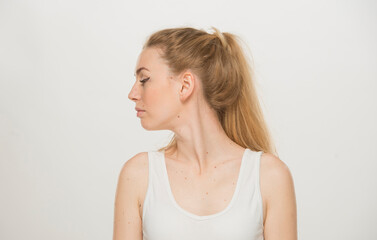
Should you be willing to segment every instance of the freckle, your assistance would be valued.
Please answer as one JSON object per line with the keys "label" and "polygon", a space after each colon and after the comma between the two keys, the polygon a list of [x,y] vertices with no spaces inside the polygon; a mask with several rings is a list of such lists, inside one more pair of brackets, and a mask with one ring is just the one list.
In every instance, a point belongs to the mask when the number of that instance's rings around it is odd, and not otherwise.
{"label": "freckle", "polygon": [[235,184],[233,181],[233,186]]}
{"label": "freckle", "polygon": [[179,114],[177,117],[180,118]]}
{"label": "freckle", "polygon": [[208,195],[208,192],[205,193]]}
{"label": "freckle", "polygon": [[130,222],[127,223],[130,224]]}
{"label": "freckle", "polygon": [[216,168],[216,166],[213,167]]}
{"label": "freckle", "polygon": [[187,177],[185,177],[185,180],[187,180]]}
{"label": "freckle", "polygon": [[141,204],[139,204],[139,207],[141,207]]}

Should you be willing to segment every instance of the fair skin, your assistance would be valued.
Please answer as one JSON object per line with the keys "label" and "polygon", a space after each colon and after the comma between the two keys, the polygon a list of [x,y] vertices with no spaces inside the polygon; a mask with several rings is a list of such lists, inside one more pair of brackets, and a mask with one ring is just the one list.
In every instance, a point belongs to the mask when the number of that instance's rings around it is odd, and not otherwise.
{"label": "fair skin", "polygon": [[[178,149],[173,153],[165,155],[169,179],[175,200],[183,209],[200,216],[213,214],[225,209],[233,194],[242,155],[245,149],[232,141],[225,133],[214,112],[205,101],[201,93],[200,79],[189,69],[177,75],[173,75],[166,64],[160,56],[161,50],[154,48],[148,48],[143,50],[138,59],[136,69],[136,80],[128,96],[138,108],[145,110],[140,117],[141,125],[147,130],[171,130],[176,134]],[[277,157],[268,153],[262,153],[260,169],[260,185],[263,203],[264,240],[297,240],[296,200],[293,179],[288,167]],[[142,211],[148,180],[148,160],[146,151],[134,156],[125,163],[119,176],[115,202],[114,219],[114,240],[142,239]],[[142,85],[140,80],[149,79]],[[219,202],[218,198],[225,199]]]}

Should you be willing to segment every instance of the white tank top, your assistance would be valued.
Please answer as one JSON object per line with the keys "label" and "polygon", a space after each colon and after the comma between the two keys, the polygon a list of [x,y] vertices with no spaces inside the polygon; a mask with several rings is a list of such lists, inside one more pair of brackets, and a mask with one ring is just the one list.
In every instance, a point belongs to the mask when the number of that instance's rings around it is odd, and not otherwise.
{"label": "white tank top", "polygon": [[262,151],[256,152],[246,148],[243,155],[238,178],[235,190],[231,200],[227,207],[223,210],[215,214],[203,216],[196,215],[181,208],[175,200],[170,187],[166,166],[164,151],[148,151],[149,171],[148,188],[145,197],[143,208],[142,224],[143,232],[143,240],[230,240],[263,240],[263,211],[259,180],[260,159]]}

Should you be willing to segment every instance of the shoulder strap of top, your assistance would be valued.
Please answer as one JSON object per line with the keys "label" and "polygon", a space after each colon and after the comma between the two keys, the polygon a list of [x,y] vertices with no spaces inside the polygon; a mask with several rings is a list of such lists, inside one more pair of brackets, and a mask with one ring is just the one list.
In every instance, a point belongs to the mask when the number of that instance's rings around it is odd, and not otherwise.
{"label": "shoulder strap of top", "polygon": [[258,212],[259,218],[260,223],[263,223],[263,209],[262,198],[260,188],[260,162],[263,151],[257,151],[249,150],[248,154],[245,159],[243,179],[242,178],[241,202],[247,202],[247,204],[256,204],[255,206]]}

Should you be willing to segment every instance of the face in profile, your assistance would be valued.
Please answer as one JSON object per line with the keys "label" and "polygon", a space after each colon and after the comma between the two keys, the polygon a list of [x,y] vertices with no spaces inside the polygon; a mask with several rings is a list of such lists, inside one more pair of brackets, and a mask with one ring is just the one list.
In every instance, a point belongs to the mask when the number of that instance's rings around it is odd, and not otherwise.
{"label": "face in profile", "polygon": [[128,95],[129,99],[135,102],[135,107],[144,111],[139,113],[139,115],[143,128],[150,130],[159,130],[170,129],[172,128],[172,124],[179,112],[180,107],[179,94],[179,83],[176,79],[170,72],[168,66],[160,56],[161,50],[156,48],[145,48],[140,54],[136,64],[135,73],[136,78],[133,86]]}

